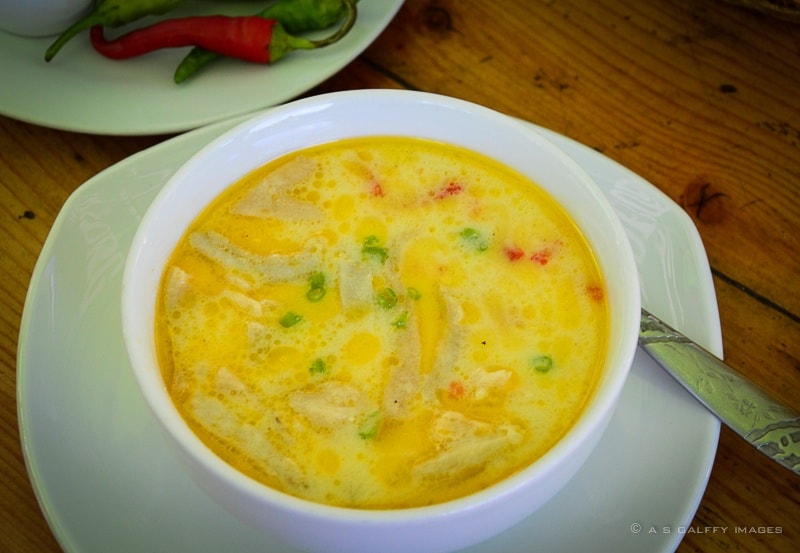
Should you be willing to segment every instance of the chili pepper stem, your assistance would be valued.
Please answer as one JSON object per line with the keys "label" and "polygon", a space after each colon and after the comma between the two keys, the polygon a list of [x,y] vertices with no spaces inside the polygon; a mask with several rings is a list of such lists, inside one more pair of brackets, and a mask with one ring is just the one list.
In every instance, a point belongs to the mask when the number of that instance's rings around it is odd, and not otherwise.
{"label": "chili pepper stem", "polygon": [[355,23],[357,18],[357,8],[356,4],[357,0],[345,0],[347,12],[345,20],[341,27],[333,34],[325,38],[317,40],[311,40],[310,43],[312,44],[311,48],[319,48],[324,47],[339,41],[342,38],[351,30]]}
{"label": "chili pepper stem", "polygon": [[[318,40],[314,40],[287,34],[285,34],[280,37],[283,43],[281,50],[286,50],[286,53],[297,50],[307,50],[316,49],[331,44],[337,40],[329,40],[329,38]],[[273,56],[272,61],[276,61],[277,57]],[[339,34],[339,38],[345,34]]]}
{"label": "chili pepper stem", "polygon": [[76,22],[64,31],[46,50],[44,58],[46,62],[50,62],[64,45],[81,32],[95,26],[104,24],[105,18],[104,14],[95,12],[89,14],[84,18]]}
{"label": "chili pepper stem", "polygon": [[294,50],[305,50],[321,48],[327,46],[336,42],[346,35],[353,27],[357,18],[357,13],[356,0],[345,0],[347,11],[346,19],[342,25],[331,35],[322,39],[314,40],[296,36],[288,33],[283,30],[282,26],[276,25],[277,32],[273,33],[272,41],[269,47],[271,64]]}
{"label": "chili pepper stem", "polygon": [[324,38],[315,40],[284,33],[280,36],[276,36],[273,40],[273,46],[275,43],[275,39],[280,39],[283,43],[278,49],[279,55],[275,56],[276,52],[275,49],[271,48],[272,52],[270,59],[272,62],[294,50],[306,50],[322,48],[337,42],[346,35],[347,35],[354,25],[357,18],[357,13],[356,0],[345,0],[347,12],[344,23],[332,34]]}

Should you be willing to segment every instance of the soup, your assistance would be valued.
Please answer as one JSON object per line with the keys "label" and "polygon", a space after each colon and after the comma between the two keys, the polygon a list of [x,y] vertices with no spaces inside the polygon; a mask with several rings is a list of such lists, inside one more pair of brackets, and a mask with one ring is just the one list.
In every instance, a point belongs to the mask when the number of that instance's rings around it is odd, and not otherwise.
{"label": "soup", "polygon": [[486,157],[452,145],[406,137],[374,137],[343,140],[306,149],[268,163],[231,186],[197,217],[175,248],[162,277],[156,316],[156,342],[163,375],[173,402],[200,439],[221,458],[249,476],[286,493],[324,504],[373,509],[423,506],[450,500],[482,489],[522,469],[548,451],[573,425],[592,393],[605,361],[609,316],[603,279],[587,242],[571,219],[548,194],[518,173]]}

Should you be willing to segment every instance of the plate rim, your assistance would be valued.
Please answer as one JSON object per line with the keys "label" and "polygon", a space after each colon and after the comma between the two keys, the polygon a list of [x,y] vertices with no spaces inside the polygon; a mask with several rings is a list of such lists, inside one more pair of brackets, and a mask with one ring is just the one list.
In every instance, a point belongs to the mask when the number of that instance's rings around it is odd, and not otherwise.
{"label": "plate rim", "polygon": [[[206,102],[200,115],[193,109],[177,118],[165,117],[163,111],[152,111],[147,115],[149,108],[133,107],[116,99],[119,89],[127,89],[126,82],[104,79],[103,64],[111,68],[111,74],[124,73],[119,64],[94,55],[90,47],[83,45],[77,53],[81,62],[89,62],[89,70],[85,67],[75,68],[79,75],[70,75],[61,81],[78,99],[76,105],[59,108],[56,115],[51,109],[41,110],[42,101],[56,106],[64,103],[64,86],[40,86],[45,78],[45,63],[41,57],[24,61],[14,57],[14,52],[35,48],[42,54],[55,37],[23,37],[0,29],[0,64],[13,64],[9,72],[16,72],[16,77],[8,88],[0,88],[0,114],[19,121],[64,131],[116,136],[160,135],[185,132],[262,110],[291,100],[314,88],[340,71],[366,50],[389,25],[403,5],[405,0],[373,0],[367,9],[360,5],[359,15],[368,22],[352,34],[357,42],[334,45],[316,55],[330,56],[324,63],[319,59],[284,60],[275,67],[258,67],[242,62],[225,68],[225,76],[237,81],[235,85],[251,85],[251,95],[243,102],[219,106],[216,101]],[[160,100],[165,93],[156,91],[163,80],[168,95],[184,86],[193,86],[204,91],[190,90],[181,97],[171,96],[174,102],[192,102],[202,95],[213,97],[231,86],[219,76],[211,75],[204,76],[205,82],[175,85],[170,74],[152,76],[153,83],[159,83],[150,90]],[[85,90],[76,88],[75,78],[87,72],[97,79],[94,85],[112,85],[100,98],[85,95]],[[271,101],[256,100],[257,90],[274,83],[271,74],[279,74],[289,82],[284,91],[273,94]],[[154,67],[159,67],[158,56],[167,56],[176,59],[173,52],[154,52]],[[179,16],[193,14],[190,8],[178,7],[174,13]],[[64,67],[51,67],[49,77],[61,75]],[[135,71],[142,59],[127,60],[128,67]],[[228,9],[243,10],[246,2],[240,2]],[[314,70],[313,76],[304,74],[300,67]],[[99,109],[103,109],[103,116],[90,114]],[[20,76],[21,71],[28,71],[28,80]],[[299,52],[297,56],[306,56],[312,52]],[[149,69],[143,72],[150,79]],[[200,10],[214,9],[200,6]]]}
{"label": "plate rim", "polygon": [[[244,122],[254,115],[242,115],[193,130],[136,153],[105,169],[89,179],[73,191],[64,203],[49,232],[33,270],[25,299],[20,325],[17,360],[17,409],[20,437],[26,469],[42,513],[59,544],[68,552],[79,551],[74,544],[66,541],[71,536],[67,528],[62,528],[61,521],[52,511],[39,474],[42,466],[35,461],[31,446],[32,438],[26,430],[27,423],[25,389],[28,373],[26,362],[29,344],[29,329],[32,324],[32,304],[36,301],[37,291],[46,272],[46,267],[54,253],[58,237],[69,220],[69,215],[78,201],[91,192],[98,183],[102,185],[107,176],[130,165],[136,165],[141,157],[152,155],[154,150],[160,151],[181,148],[183,142],[188,142],[195,151],[237,124]],[[583,144],[532,123],[526,122],[549,139],[556,138],[556,145],[561,148],[559,142],[583,149],[615,165],[617,170],[631,175],[660,195],[666,204],[684,217],[685,230],[697,240],[691,245],[703,259],[704,276],[711,284],[706,313],[714,323],[709,330],[710,349],[721,356],[722,343],[721,332],[713,285],[713,280],[699,233],[691,218],[668,197],[650,183],[616,162]],[[687,525],[693,518],[702,499],[709,479],[717,449],[719,437],[719,422],[709,413],[709,421],[714,429],[713,436],[709,435],[704,452],[706,470],[696,475],[694,502],[686,508]],[[675,534],[668,546],[674,549],[680,543],[682,536]],[[202,138],[202,143],[194,143]]]}

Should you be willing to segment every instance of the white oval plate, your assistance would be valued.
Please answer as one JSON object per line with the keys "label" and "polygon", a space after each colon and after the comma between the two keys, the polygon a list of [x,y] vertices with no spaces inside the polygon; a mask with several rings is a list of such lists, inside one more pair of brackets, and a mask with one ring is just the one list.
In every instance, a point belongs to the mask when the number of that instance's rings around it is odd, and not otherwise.
{"label": "white oval plate", "polygon": [[[0,65],[5,76],[0,84],[0,113],[16,119],[58,129],[108,135],[142,135],[180,132],[282,103],[312,88],[337,72],[363,52],[385,28],[402,5],[403,0],[359,0],[358,19],[352,30],[338,43],[318,50],[294,52],[269,67],[230,60],[221,61],[181,85],[173,83],[173,72],[189,48],[158,51],[141,57],[123,61],[109,60],[94,52],[89,42],[88,32],[74,37],[50,63],[44,62],[44,53],[55,37],[27,38],[0,31]],[[212,13],[220,10],[219,2],[193,1],[171,12],[170,16]],[[251,14],[263,9],[263,2],[225,2],[223,8],[228,14]],[[325,36],[330,30],[313,34]]]}
{"label": "white oval plate", "polygon": [[[56,538],[67,553],[218,553],[286,553],[293,550],[241,523],[204,494],[184,471],[138,391],[124,348],[120,325],[120,287],[124,260],[140,218],[165,182],[192,154],[238,122],[241,118],[190,132],[128,158],[86,182],[69,198],[53,226],[34,270],[23,314],[18,351],[18,410],[23,451],[34,490]],[[597,551],[642,553],[673,551],[690,525],[710,475],[719,436],[719,422],[645,355],[638,352],[613,420],[585,465],[561,492],[529,518],[503,534],[468,550],[473,553],[507,553]],[[564,149],[594,177],[619,214],[630,237],[639,267],[644,306],[719,356],[722,352],[721,335],[713,283],[704,249],[691,219],[675,204],[647,182],[593,150],[540,127],[531,126]]]}

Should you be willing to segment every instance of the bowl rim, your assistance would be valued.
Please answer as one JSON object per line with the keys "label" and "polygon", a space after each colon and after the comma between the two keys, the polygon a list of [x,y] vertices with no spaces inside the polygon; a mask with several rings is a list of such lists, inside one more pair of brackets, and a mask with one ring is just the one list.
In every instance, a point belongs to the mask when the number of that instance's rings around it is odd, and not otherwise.
{"label": "bowl rim", "polygon": [[[312,96],[272,108],[245,120],[203,147],[177,170],[158,193],[140,221],[125,263],[122,282],[122,304],[123,336],[136,381],[148,406],[170,437],[189,459],[216,475],[224,484],[257,501],[267,501],[283,510],[323,519],[345,522],[374,522],[404,520],[419,520],[444,517],[482,505],[499,503],[506,496],[550,473],[563,460],[589,439],[589,434],[604,430],[605,424],[597,420],[610,418],[632,364],[637,342],[640,307],[638,272],[627,236],[614,210],[592,178],[569,156],[545,137],[520,121],[484,106],[463,100],[433,93],[404,90],[363,89]],[[147,249],[158,243],[159,237],[151,235],[151,227],[164,209],[171,209],[186,184],[181,185],[221,149],[234,147],[238,140],[254,140],[277,122],[294,121],[326,110],[343,102],[378,102],[423,104],[452,109],[455,113],[470,114],[486,119],[506,132],[520,133],[567,167],[602,213],[610,239],[616,242],[619,269],[619,284],[626,289],[614,291],[624,297],[623,312],[617,319],[626,326],[616,349],[618,360],[611,369],[607,367],[580,416],[556,444],[526,467],[483,490],[433,505],[394,509],[366,509],[329,505],[297,497],[272,488],[241,473],[211,451],[187,425],[173,404],[158,371],[158,377],[153,379],[150,355],[145,354],[139,344],[141,336],[131,331],[129,316],[140,307],[135,280],[141,277],[140,262]],[[196,202],[198,208],[190,210],[196,216],[215,197],[235,180],[214,188],[208,200]],[[168,250],[172,249],[186,229],[182,224]],[[240,170],[240,177],[273,158]],[[160,280],[162,269],[160,265],[157,269],[156,283]],[[607,267],[602,267],[603,276],[607,278]],[[312,140],[307,146],[323,143]]]}

